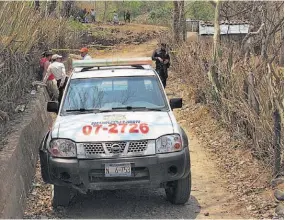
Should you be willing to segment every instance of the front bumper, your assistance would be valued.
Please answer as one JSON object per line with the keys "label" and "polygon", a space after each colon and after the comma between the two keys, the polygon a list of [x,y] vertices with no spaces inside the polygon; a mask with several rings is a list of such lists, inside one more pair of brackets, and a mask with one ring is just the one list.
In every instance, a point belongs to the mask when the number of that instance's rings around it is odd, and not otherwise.
{"label": "front bumper", "polygon": [[[43,178],[45,182],[57,185],[66,185],[74,187],[83,192],[90,190],[102,190],[106,189],[110,190],[115,189],[144,188],[157,188],[164,187],[167,182],[176,180],[187,176],[190,172],[190,162],[189,149],[185,147],[182,151],[178,152],[163,154],[158,154],[150,156],[125,158],[99,159],[74,159],[52,158],[47,152],[41,151],[40,154],[41,165]],[[132,177],[105,177],[105,163],[123,163],[125,162],[131,163],[132,169]]]}

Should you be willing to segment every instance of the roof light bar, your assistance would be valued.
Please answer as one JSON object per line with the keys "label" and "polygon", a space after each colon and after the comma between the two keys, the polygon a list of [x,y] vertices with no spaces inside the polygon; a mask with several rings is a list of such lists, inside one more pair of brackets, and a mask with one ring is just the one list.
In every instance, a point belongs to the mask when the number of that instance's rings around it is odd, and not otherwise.
{"label": "roof light bar", "polygon": [[85,67],[98,67],[117,66],[133,66],[138,65],[136,66],[147,65],[152,65],[153,60],[149,57],[138,57],[136,58],[109,59],[102,59],[82,60],[73,60],[72,65],[73,68],[80,67],[84,68]]}

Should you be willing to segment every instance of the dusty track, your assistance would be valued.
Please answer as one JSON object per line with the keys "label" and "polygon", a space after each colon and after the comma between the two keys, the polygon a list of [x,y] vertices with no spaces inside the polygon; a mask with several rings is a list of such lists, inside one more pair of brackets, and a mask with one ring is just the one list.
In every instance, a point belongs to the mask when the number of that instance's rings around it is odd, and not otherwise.
{"label": "dusty track", "polygon": [[[190,139],[190,146],[192,170],[192,189],[191,198],[187,204],[183,206],[175,206],[166,201],[163,190],[133,190],[103,191],[95,192],[89,195],[79,195],[73,199],[70,207],[54,211],[51,208],[51,187],[42,183],[38,168],[35,183],[36,186],[30,197],[27,205],[26,216],[28,218],[53,217],[51,218],[153,218],[175,218],[185,218],[189,219],[198,218],[221,219],[248,218],[250,217],[242,203],[237,200],[234,195],[227,191],[226,181],[222,178],[216,166],[215,162],[208,152],[202,146],[194,135],[187,123],[187,118],[182,113],[183,109],[175,111],[176,117],[186,131]],[[153,50],[156,46],[157,42],[154,40],[147,43],[138,45],[120,45],[116,47],[111,51],[91,51],[91,55],[98,58],[107,57],[123,57],[146,56],[151,56]],[[178,88],[174,73],[170,73],[167,91],[168,97],[182,97],[184,94],[182,90]]]}

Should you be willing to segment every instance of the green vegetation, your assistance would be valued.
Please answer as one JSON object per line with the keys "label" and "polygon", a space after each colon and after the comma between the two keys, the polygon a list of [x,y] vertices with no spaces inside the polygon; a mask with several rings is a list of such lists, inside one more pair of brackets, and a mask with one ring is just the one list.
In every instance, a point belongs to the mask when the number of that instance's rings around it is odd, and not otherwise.
{"label": "green vegetation", "polygon": [[72,19],[69,19],[67,23],[68,25],[72,30],[79,31],[87,30],[88,28],[89,27],[80,22]]}
{"label": "green vegetation", "polygon": [[214,18],[214,8],[209,2],[205,1],[194,1],[192,2],[187,2],[186,9],[186,18],[188,18],[200,20],[213,20]]}
{"label": "green vegetation", "polygon": [[[102,21],[105,16],[105,21],[112,20],[114,12],[118,13],[120,21],[122,21],[124,17],[124,11],[129,10],[131,14],[131,19],[142,20],[142,22],[154,24],[170,24],[172,21],[173,1],[110,1],[106,2],[100,1],[95,2],[77,2],[77,6],[81,8],[86,8],[89,12],[91,8],[95,8],[97,15],[97,20]],[[206,20],[213,20],[214,16],[214,8],[209,2],[205,1],[185,1],[185,6],[186,18]]]}
{"label": "green vegetation", "polygon": [[171,2],[159,2],[159,6],[158,4],[157,7],[152,8],[148,15],[148,20],[150,23],[157,24],[170,24],[172,21],[172,17],[173,3]]}

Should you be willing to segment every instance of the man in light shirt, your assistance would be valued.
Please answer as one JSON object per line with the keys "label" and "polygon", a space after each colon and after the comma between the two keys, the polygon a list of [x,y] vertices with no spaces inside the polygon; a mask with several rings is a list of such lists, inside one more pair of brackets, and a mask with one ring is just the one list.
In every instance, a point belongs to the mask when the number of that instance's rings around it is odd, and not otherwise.
{"label": "man in light shirt", "polygon": [[90,55],[88,55],[88,48],[85,47],[80,49],[80,53],[82,58],[82,60],[91,60],[92,59]]}
{"label": "man in light shirt", "polygon": [[96,13],[94,9],[91,9],[90,15],[91,13],[91,18],[92,22],[96,22]]}
{"label": "man in light shirt", "polygon": [[62,62],[62,56],[58,55],[59,54],[54,54],[52,57],[53,62],[48,66],[47,72],[43,80],[44,83],[46,83],[48,78],[51,74],[53,74],[56,81],[57,81],[57,85],[59,92],[58,100],[59,104],[60,104],[63,94],[68,78],[66,75],[66,72],[64,64]]}
{"label": "man in light shirt", "polygon": [[[54,75],[51,73],[47,79],[46,86],[47,84],[47,90],[49,95],[52,101],[53,100],[58,100],[58,94],[57,81],[55,79]],[[46,52],[45,54],[45,58],[43,59],[41,59],[41,61],[40,65],[42,66],[43,74],[42,74],[43,76],[41,80],[44,78],[47,72],[47,70],[50,64],[51,64],[52,58],[53,53],[49,52]]]}

